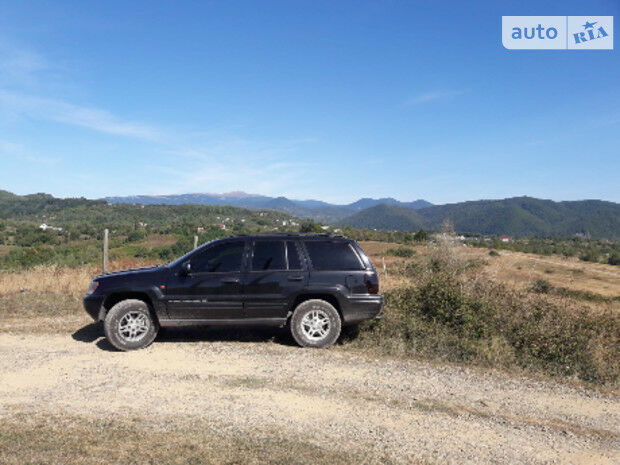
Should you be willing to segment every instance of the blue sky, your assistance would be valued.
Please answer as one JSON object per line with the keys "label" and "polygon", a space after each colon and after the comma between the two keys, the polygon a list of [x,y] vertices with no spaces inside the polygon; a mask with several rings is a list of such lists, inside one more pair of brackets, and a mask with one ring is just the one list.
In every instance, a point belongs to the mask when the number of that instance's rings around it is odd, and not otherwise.
{"label": "blue sky", "polygon": [[373,1],[346,2],[292,0],[279,2],[230,1],[172,2],[66,2],[0,1],[0,188],[22,194],[45,191],[61,197],[242,191],[345,203],[361,197],[391,196],[403,200],[423,198],[435,203],[525,195],[562,200],[593,198],[620,201],[620,60],[617,51],[508,51],[501,44],[501,15],[613,15],[618,19],[620,4],[615,0],[429,2]]}

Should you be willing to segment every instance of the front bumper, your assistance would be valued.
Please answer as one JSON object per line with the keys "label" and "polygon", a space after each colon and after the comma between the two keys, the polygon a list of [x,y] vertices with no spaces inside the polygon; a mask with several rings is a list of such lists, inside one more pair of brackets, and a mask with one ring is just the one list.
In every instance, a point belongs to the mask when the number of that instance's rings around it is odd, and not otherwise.
{"label": "front bumper", "polygon": [[103,304],[104,296],[91,294],[84,296],[83,301],[84,309],[91,317],[95,321],[100,321],[103,313]]}
{"label": "front bumper", "polygon": [[347,301],[342,310],[344,323],[347,324],[354,324],[366,320],[376,318],[381,318],[383,315],[381,310],[383,305],[383,296],[378,294],[376,295],[370,295],[352,296],[347,299]]}

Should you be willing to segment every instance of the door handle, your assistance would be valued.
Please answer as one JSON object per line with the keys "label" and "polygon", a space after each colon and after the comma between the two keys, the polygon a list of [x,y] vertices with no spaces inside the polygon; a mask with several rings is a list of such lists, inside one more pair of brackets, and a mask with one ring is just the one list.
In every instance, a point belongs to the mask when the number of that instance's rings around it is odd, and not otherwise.
{"label": "door handle", "polygon": [[299,281],[303,280],[303,277],[301,276],[289,276],[288,279],[290,281]]}
{"label": "door handle", "polygon": [[238,278],[223,278],[222,277],[221,282],[224,283],[236,284],[240,282],[240,279]]}

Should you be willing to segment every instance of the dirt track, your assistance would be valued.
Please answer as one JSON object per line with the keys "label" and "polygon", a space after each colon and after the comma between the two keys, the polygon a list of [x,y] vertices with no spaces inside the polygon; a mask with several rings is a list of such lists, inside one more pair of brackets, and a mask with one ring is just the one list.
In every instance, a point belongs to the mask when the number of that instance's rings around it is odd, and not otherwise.
{"label": "dirt track", "polygon": [[223,341],[218,332],[172,332],[145,350],[128,353],[113,352],[92,325],[73,334],[0,334],[0,421],[18,413],[72,415],[89,418],[138,417],[161,429],[198,419],[221,428],[252,435],[260,431],[276,431],[288,437],[300,437],[311,444],[360,452],[370,459],[388,456],[405,464],[417,459],[430,463],[553,463],[608,464],[620,462],[620,404],[617,397],[504,374],[407,361],[370,359],[338,348],[324,351],[306,350],[282,343],[257,340],[251,342]]}

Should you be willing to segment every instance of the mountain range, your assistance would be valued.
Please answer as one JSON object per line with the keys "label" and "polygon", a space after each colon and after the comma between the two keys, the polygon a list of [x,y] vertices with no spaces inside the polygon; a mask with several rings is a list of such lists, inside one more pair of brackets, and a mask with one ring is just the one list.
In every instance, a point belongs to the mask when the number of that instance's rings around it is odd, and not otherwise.
{"label": "mountain range", "polygon": [[292,200],[285,197],[272,197],[235,192],[224,194],[190,194],[159,196],[108,197],[103,199],[111,203],[162,204],[176,205],[183,204],[225,205],[257,209],[272,209],[295,216],[333,224],[379,229],[417,230],[421,229],[438,230],[446,219],[451,220],[457,232],[517,236],[569,236],[581,234],[596,238],[620,239],[620,204],[601,200],[564,201],[560,202],[523,196],[497,200],[480,200],[441,205],[434,205],[424,200],[402,202],[392,198],[363,198],[350,204],[338,205],[316,200]]}
{"label": "mountain range", "polygon": [[411,209],[417,209],[432,206],[430,202],[421,199],[410,202],[401,202],[392,198],[383,198],[379,199],[363,198],[349,204],[339,205],[316,200],[294,200],[283,197],[272,197],[236,191],[222,194],[202,193],[195,193],[172,195],[142,195],[122,197],[107,197],[102,200],[112,203],[131,203],[147,205],[156,204],[179,205],[183,204],[220,205],[233,206],[254,209],[271,209],[286,213],[301,218],[311,219],[318,221],[333,223],[343,219],[355,213],[374,206],[382,204],[405,207]]}
{"label": "mountain range", "polygon": [[456,231],[483,234],[517,236],[535,236],[539,237],[585,235],[595,238],[620,239],[620,204],[598,200],[591,200],[558,202],[528,197],[517,197],[505,199],[472,201],[434,206],[417,210],[382,204],[366,209],[339,221],[339,224],[365,228],[412,230],[424,229],[439,230],[443,222],[448,218],[453,223]]}

